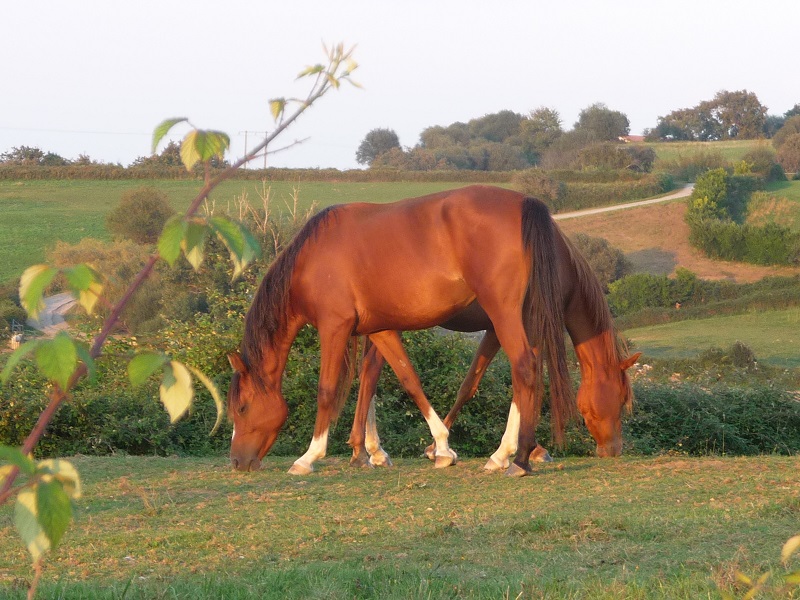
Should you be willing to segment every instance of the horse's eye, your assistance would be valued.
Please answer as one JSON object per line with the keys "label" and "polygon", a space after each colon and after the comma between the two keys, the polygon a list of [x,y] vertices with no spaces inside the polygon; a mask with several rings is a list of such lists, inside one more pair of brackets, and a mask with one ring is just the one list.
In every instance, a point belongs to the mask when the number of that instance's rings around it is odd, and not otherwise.
{"label": "horse's eye", "polygon": [[244,414],[247,410],[248,406],[247,404],[242,404],[238,407],[237,411],[239,415],[244,415]]}

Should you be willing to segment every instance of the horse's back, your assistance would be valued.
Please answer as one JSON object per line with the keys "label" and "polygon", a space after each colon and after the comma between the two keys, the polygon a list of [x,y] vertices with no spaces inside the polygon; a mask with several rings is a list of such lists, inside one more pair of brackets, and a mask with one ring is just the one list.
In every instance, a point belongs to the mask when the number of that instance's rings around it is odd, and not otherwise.
{"label": "horse's back", "polygon": [[[522,195],[509,190],[482,186],[469,187],[386,204],[353,203],[338,207],[325,228],[318,233],[301,262],[305,292],[316,299],[309,304],[331,303],[340,298],[342,313],[351,305],[355,308],[360,333],[376,329],[417,329],[435,324],[467,306],[486,288],[495,286],[495,272],[527,268],[520,237]],[[521,290],[526,278],[513,276]]]}

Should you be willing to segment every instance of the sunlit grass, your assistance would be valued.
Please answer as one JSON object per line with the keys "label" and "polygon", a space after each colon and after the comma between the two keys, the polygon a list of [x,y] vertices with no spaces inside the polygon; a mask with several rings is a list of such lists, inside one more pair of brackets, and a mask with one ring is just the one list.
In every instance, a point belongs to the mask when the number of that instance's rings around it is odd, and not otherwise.
{"label": "sunlit grass", "polygon": [[[693,598],[713,596],[716,583],[730,584],[735,569],[757,572],[776,564],[781,544],[798,529],[797,460],[785,457],[729,458],[571,459],[537,467],[535,476],[520,480],[481,472],[482,460],[468,460],[445,470],[434,470],[426,459],[400,460],[393,470],[352,470],[344,458],[325,458],[311,477],[297,478],[285,474],[292,458],[269,458],[263,472],[246,474],[229,472],[224,459],[132,458],[78,458],[74,460],[84,480],[84,497],[77,506],[77,521],[45,570],[43,597],[119,598],[130,583],[126,598],[504,598],[610,598]],[[0,510],[0,597],[22,597],[14,582],[29,577],[28,558],[12,529],[10,507]]]}
{"label": "sunlit grass", "polygon": [[743,314],[682,321],[627,330],[623,333],[632,341],[637,349],[654,358],[688,358],[696,356],[711,347],[727,348],[738,340],[750,347],[759,361],[786,368],[800,367],[800,358],[797,351],[800,346],[800,309],[794,308],[781,311],[762,311]]}

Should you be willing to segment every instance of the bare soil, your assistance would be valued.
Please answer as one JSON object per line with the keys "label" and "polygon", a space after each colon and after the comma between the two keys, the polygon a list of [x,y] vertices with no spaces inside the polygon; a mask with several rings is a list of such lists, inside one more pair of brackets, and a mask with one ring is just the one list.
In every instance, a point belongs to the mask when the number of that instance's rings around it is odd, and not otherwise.
{"label": "bare soil", "polygon": [[725,279],[741,283],[757,281],[767,276],[786,276],[800,274],[800,267],[771,267],[732,262],[711,260],[689,245],[689,229],[684,220],[686,204],[683,200],[627,209],[559,221],[559,225],[567,234],[584,233],[591,236],[605,238],[611,245],[621,249],[633,264],[635,272],[647,272],[672,275],[678,267],[687,268],[702,278],[716,280]]}

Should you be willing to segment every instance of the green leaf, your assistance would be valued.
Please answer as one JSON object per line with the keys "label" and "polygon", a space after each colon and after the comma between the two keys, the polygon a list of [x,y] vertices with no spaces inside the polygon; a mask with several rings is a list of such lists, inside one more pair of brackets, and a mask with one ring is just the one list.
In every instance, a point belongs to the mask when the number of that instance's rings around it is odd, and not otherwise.
{"label": "green leaf", "polygon": [[41,343],[36,350],[36,359],[40,370],[47,378],[57,383],[63,390],[67,389],[70,378],[77,368],[77,351],[74,341],[65,332],[61,332],[52,339]]}
{"label": "green leaf", "polygon": [[159,143],[176,124],[189,120],[185,118],[173,118],[171,119],[167,119],[157,126],[154,131],[152,147],[152,151],[154,154]]}
{"label": "green leaf", "polygon": [[95,362],[90,353],[89,347],[81,343],[76,343],[76,351],[79,359],[86,365],[88,376],[91,381],[94,381],[96,374],[96,367]]}
{"label": "green leaf", "polygon": [[230,144],[230,139],[228,135],[223,132],[215,131],[199,131],[195,141],[197,150],[203,162],[210,160],[217,155],[220,159],[224,159],[224,154]]}
{"label": "green leaf", "polygon": [[37,498],[37,484],[19,491],[15,507],[15,524],[17,529],[34,561],[38,561],[42,554],[51,548],[50,541],[41,526],[38,519]]}
{"label": "green leaf", "polygon": [[176,215],[168,220],[164,226],[157,245],[160,257],[161,256],[171,267],[179,256],[181,251],[181,245],[186,233],[187,225],[182,216]]}
{"label": "green leaf", "polygon": [[181,247],[187,260],[193,267],[197,271],[202,263],[204,256],[204,246],[208,229],[208,224],[204,221],[190,221],[187,225],[186,233],[181,243]]}
{"label": "green leaf", "polygon": [[212,217],[209,225],[223,243],[229,250],[234,267],[233,279],[237,278],[250,262],[260,254],[260,247],[258,242],[248,229],[241,224],[223,217]]}
{"label": "green leaf", "polygon": [[60,481],[63,486],[64,490],[69,498],[75,499],[81,497],[81,485],[78,473],[74,466],[68,461],[61,459],[47,459],[39,462],[37,466],[37,473],[49,475]]}
{"label": "green leaf", "polygon": [[225,408],[219,391],[214,382],[201,371],[190,365],[188,367],[195,376],[208,390],[211,394],[217,409],[217,418],[213,427],[209,435],[214,435],[221,424],[225,414]]}
{"label": "green leaf", "polygon": [[40,527],[48,539],[52,548],[57,546],[67,528],[72,517],[72,507],[68,496],[63,487],[62,483],[55,478],[47,476],[42,478],[37,487],[36,499],[37,516]]}
{"label": "green leaf", "polygon": [[142,384],[169,360],[163,354],[151,352],[143,352],[136,355],[128,364],[127,370],[130,381],[133,386],[138,386]]}
{"label": "green leaf", "polygon": [[84,307],[88,314],[92,314],[94,308],[103,290],[99,273],[84,263],[64,270],[67,281],[72,291],[77,295],[79,303]]}
{"label": "green leaf", "polygon": [[170,421],[173,423],[187,412],[191,404],[193,393],[191,376],[187,368],[181,363],[174,361],[170,361],[164,365],[164,379],[160,387],[160,398],[170,416]]}
{"label": "green leaf", "polygon": [[21,472],[27,475],[33,475],[36,470],[36,466],[33,460],[23,454],[21,450],[18,448],[2,445],[0,445],[0,461],[7,462],[14,466],[18,467]]}
{"label": "green leaf", "polygon": [[44,340],[38,339],[34,339],[22,344],[9,356],[3,369],[0,373],[0,383],[5,384],[16,366],[24,357],[36,349]]}
{"label": "green leaf", "polygon": [[287,102],[285,98],[280,98],[276,99],[269,100],[270,111],[275,121],[278,121],[285,109]]}
{"label": "green leaf", "polygon": [[201,156],[197,148],[197,143],[198,137],[202,133],[198,130],[193,130],[187,134],[181,144],[180,153],[182,161],[187,170],[191,172],[194,166],[201,160]]}
{"label": "green leaf", "polygon": [[58,272],[57,270],[44,264],[32,265],[26,270],[21,277],[19,291],[20,301],[22,306],[29,314],[33,318],[37,318],[40,310],[44,307],[43,296],[45,288],[49,285]]}

